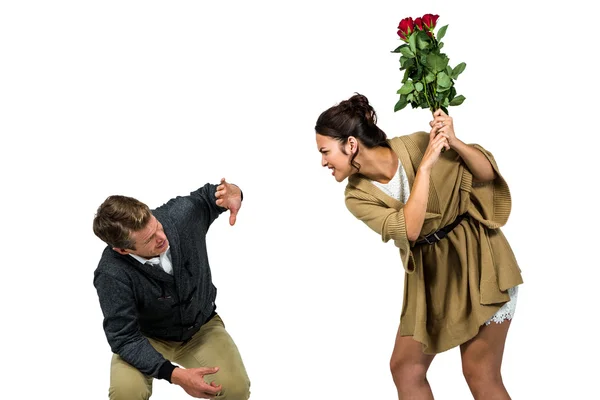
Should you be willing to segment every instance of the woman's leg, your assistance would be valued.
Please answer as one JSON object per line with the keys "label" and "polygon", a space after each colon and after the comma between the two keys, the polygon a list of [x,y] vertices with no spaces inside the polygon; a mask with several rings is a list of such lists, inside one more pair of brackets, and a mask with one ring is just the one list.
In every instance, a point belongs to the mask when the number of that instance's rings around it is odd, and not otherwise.
{"label": "woman's leg", "polygon": [[510,400],[510,397],[503,383],[501,373],[501,367],[506,338],[510,325],[511,320],[506,320],[500,324],[493,322],[488,325],[483,325],[476,337],[461,345],[461,353],[463,373],[473,395],[476,400]]}
{"label": "woman's leg", "polygon": [[400,331],[398,331],[390,363],[391,370],[393,379],[397,389],[399,400],[433,400],[433,395],[431,389],[426,377],[427,371],[435,355],[428,355],[423,353],[421,343],[416,341],[410,336],[400,336]]}

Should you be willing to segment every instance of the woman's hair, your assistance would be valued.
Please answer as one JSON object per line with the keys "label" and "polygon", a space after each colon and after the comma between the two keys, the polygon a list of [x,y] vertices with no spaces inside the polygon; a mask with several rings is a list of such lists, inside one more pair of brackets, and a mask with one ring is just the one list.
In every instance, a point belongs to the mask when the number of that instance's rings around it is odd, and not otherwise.
{"label": "woman's hair", "polygon": [[[372,148],[380,146],[390,148],[386,134],[376,125],[377,119],[376,113],[366,97],[356,92],[353,96],[328,109],[321,114],[318,118],[315,128],[316,133],[325,136],[333,138],[337,140],[344,146],[351,135],[360,140],[360,142],[368,148]],[[351,165],[360,171],[360,165],[354,161],[355,157],[359,154],[357,150],[350,161]]]}

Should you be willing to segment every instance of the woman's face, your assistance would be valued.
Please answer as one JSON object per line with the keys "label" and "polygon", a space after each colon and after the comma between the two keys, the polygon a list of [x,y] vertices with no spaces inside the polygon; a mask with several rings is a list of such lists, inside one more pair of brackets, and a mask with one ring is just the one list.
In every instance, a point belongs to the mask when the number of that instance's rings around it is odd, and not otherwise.
{"label": "woman's face", "polygon": [[336,139],[326,136],[316,133],[316,139],[318,151],[322,154],[322,158],[321,163],[323,167],[326,167],[332,170],[332,174],[337,182],[341,182],[354,172],[350,162],[352,156],[351,149],[351,145],[350,141],[356,139],[352,138],[344,145],[343,145]]}

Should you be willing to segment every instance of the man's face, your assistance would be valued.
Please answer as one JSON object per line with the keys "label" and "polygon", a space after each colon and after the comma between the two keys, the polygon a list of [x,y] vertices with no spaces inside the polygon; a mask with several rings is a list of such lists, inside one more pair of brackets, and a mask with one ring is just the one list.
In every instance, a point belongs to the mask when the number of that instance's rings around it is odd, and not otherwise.
{"label": "man's face", "polygon": [[134,254],[142,257],[148,259],[155,257],[166,251],[169,245],[169,243],[162,225],[153,215],[146,226],[140,230],[131,232],[130,235],[131,240],[135,242],[135,249],[122,249],[114,248],[114,250],[122,254]]}

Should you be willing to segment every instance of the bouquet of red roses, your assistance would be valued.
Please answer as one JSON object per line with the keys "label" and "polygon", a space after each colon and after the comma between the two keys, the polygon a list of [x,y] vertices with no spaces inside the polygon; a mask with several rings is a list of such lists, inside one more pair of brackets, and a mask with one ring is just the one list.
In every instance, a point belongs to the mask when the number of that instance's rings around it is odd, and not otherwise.
{"label": "bouquet of red roses", "polygon": [[410,17],[401,20],[397,32],[400,37],[405,43],[396,48],[392,53],[400,53],[400,71],[405,70],[402,82],[402,86],[397,92],[400,97],[394,108],[395,113],[410,104],[414,108],[421,108],[428,109],[433,112],[440,108],[448,114],[447,107],[460,105],[466,98],[461,95],[457,95],[454,85],[454,81],[464,70],[466,66],[465,62],[460,63],[453,68],[450,67],[448,56],[440,51],[443,46],[441,40],[445,35],[448,25],[442,26],[435,36],[434,31],[439,15],[426,14],[414,20]]}

